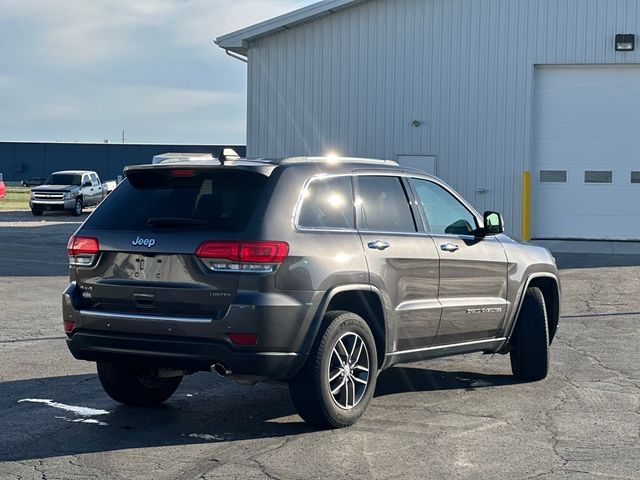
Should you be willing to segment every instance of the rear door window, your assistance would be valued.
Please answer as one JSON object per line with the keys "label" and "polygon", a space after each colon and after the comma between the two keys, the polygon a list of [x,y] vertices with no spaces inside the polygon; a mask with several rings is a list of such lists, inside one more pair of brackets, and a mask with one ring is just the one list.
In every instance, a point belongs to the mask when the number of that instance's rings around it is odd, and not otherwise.
{"label": "rear door window", "polygon": [[356,202],[359,206],[359,229],[368,231],[408,233],[417,231],[407,194],[401,182],[400,178],[392,176],[358,176],[358,197]]}
{"label": "rear door window", "polygon": [[191,176],[171,177],[167,169],[154,172],[144,171],[136,172],[128,178],[104,200],[100,207],[89,217],[85,224],[85,228],[115,230],[167,229],[205,229],[209,231],[240,231],[244,230],[253,212],[267,179],[264,175],[247,171],[225,172],[204,171]]}
{"label": "rear door window", "polygon": [[339,229],[354,229],[354,207],[351,178],[350,176],[315,179],[308,184],[304,192],[297,223],[300,228]]}

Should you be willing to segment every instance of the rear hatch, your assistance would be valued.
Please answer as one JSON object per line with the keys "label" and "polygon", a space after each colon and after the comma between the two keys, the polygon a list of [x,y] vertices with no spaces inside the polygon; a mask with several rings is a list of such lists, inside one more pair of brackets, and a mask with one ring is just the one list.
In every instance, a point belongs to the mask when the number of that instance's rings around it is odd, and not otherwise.
{"label": "rear hatch", "polygon": [[[236,294],[239,273],[234,268],[234,256],[224,249],[239,243],[257,205],[268,178],[267,174],[254,170],[228,167],[174,168],[140,168],[127,171],[127,178],[87,220],[76,237],[89,238],[87,245],[96,244],[97,254],[88,256],[89,266],[77,266],[75,274],[77,284],[82,294],[81,305],[83,309],[114,313],[118,312],[157,316],[181,316],[215,319],[224,316]],[[204,245],[213,246],[215,260],[195,252]]]}

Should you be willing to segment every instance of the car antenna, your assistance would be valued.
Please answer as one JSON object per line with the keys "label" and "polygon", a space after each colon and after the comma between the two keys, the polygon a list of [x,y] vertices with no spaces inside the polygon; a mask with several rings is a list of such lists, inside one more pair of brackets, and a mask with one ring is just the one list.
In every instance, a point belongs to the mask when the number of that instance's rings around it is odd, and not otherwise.
{"label": "car antenna", "polygon": [[220,163],[221,165],[225,165],[226,160],[235,160],[240,158],[240,157],[236,151],[231,148],[230,148],[224,147],[226,148],[222,148],[218,154],[217,159]]}

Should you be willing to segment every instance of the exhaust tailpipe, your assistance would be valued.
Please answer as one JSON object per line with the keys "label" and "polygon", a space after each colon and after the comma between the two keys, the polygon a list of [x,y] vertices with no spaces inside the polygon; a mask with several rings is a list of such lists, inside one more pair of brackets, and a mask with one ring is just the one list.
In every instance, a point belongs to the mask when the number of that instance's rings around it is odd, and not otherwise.
{"label": "exhaust tailpipe", "polygon": [[231,370],[229,370],[223,365],[219,363],[216,363],[211,366],[211,370],[217,374],[221,377],[225,377],[231,374]]}

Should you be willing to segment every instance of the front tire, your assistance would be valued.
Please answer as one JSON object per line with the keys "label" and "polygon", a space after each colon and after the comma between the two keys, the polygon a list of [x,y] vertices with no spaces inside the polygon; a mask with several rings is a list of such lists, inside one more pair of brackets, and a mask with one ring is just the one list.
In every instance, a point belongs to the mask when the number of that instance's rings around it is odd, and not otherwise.
{"label": "front tire", "polygon": [[74,209],[72,211],[73,216],[80,216],[82,213],[83,207],[83,203],[82,199],[78,198],[75,203]]}
{"label": "front tire", "polygon": [[99,379],[104,390],[112,399],[125,405],[146,406],[159,404],[171,397],[181,383],[182,377],[160,378],[152,376],[150,370],[122,363],[97,362],[97,368]]}
{"label": "front tire", "polygon": [[378,368],[377,352],[374,337],[367,323],[359,316],[351,312],[335,311],[326,314],[323,323],[324,329],[319,332],[318,338],[304,366],[290,383],[290,395],[299,415],[307,422],[323,428],[340,428],[352,425],[359,419],[366,409],[375,391]]}
{"label": "front tire", "polygon": [[511,341],[512,347],[510,358],[513,375],[521,380],[536,381],[546,378],[549,368],[549,338],[547,317],[544,296],[538,287],[531,287],[527,290]]}

